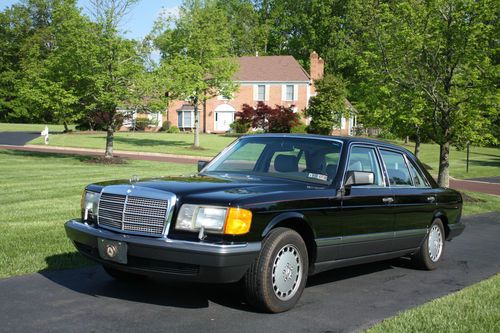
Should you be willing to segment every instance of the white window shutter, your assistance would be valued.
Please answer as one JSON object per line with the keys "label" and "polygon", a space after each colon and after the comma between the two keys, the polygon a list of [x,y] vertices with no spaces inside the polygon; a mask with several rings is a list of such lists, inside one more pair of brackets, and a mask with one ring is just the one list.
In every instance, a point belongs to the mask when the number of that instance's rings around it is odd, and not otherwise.
{"label": "white window shutter", "polygon": [[270,97],[269,94],[270,96],[270,85],[266,84],[265,87],[265,101],[269,101]]}
{"label": "white window shutter", "polygon": [[281,101],[285,101],[286,99],[286,84],[283,84],[281,90]]}
{"label": "white window shutter", "polygon": [[253,85],[253,101],[257,101],[258,99],[258,85]]}
{"label": "white window shutter", "polygon": [[294,96],[293,100],[295,101],[298,101],[298,86],[296,83],[294,86],[294,94],[293,98]]}

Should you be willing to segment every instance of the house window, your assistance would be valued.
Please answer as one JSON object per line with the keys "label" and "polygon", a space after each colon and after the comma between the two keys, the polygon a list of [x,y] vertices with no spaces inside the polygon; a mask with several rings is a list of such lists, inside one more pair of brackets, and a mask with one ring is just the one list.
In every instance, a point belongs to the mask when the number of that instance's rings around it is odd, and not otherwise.
{"label": "house window", "polygon": [[294,85],[286,85],[285,100],[287,101],[291,101],[295,100],[294,91]]}
{"label": "house window", "polygon": [[266,86],[264,85],[258,85],[257,88],[257,100],[260,101],[265,101],[266,99]]}
{"label": "house window", "polygon": [[178,111],[178,127],[181,128],[193,128],[194,126],[194,112],[192,111]]}

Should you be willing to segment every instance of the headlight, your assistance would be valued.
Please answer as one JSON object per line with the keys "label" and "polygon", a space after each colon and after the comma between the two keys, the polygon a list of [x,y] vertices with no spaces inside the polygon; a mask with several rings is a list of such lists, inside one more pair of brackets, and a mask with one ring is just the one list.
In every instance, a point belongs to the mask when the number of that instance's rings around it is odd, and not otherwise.
{"label": "headlight", "polygon": [[236,235],[240,234],[244,234],[248,232],[250,228],[252,215],[251,211],[239,208],[232,208],[212,206],[207,206],[184,204],[181,208],[178,215],[175,228],[179,230],[194,231],[198,231],[202,228],[208,232],[230,234]]}
{"label": "headlight", "polygon": [[89,217],[93,217],[97,215],[97,209],[100,196],[100,193],[89,191],[84,191],[82,199],[82,205],[83,219],[87,221]]}

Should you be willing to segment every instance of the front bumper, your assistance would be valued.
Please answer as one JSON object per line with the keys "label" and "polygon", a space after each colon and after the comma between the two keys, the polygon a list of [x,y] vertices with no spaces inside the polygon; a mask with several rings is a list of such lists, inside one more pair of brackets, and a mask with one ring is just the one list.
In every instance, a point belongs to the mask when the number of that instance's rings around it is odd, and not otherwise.
{"label": "front bumper", "polygon": [[[199,282],[216,283],[226,283],[235,282],[241,279],[258,254],[261,246],[260,242],[223,245],[219,244],[173,240],[166,238],[153,238],[122,234],[91,226],[76,220],[71,220],[65,223],[66,233],[80,253],[93,260],[121,270],[140,274],[161,276]],[[98,248],[98,238],[113,240],[127,243],[127,264],[121,264],[102,259],[99,255]]]}

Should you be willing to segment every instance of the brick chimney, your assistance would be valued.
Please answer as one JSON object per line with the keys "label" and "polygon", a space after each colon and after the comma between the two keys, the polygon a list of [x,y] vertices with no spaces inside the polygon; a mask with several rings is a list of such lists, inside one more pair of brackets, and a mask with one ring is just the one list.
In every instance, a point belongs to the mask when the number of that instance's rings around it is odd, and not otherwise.
{"label": "brick chimney", "polygon": [[324,70],[324,60],[320,57],[318,55],[314,50],[310,55],[310,76],[313,81],[316,80],[323,78]]}

